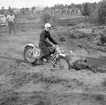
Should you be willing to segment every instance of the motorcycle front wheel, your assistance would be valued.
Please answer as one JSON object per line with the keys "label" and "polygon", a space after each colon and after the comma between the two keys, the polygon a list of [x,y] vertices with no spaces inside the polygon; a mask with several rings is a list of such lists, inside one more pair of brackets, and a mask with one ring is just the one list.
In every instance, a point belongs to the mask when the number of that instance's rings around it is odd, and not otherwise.
{"label": "motorcycle front wheel", "polygon": [[25,48],[24,51],[24,55],[23,53],[24,57],[24,60],[28,63],[32,64],[36,62],[37,62],[37,57],[36,59],[33,55],[33,47],[29,46]]}
{"label": "motorcycle front wheel", "polygon": [[56,61],[56,65],[59,66],[60,69],[65,69],[69,70],[71,67],[69,60],[65,57],[61,56],[60,55]]}

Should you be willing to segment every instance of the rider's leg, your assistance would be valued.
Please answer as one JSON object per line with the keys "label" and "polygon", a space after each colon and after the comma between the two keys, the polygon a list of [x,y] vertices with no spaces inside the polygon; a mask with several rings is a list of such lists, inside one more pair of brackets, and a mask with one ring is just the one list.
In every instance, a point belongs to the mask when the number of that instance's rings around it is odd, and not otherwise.
{"label": "rider's leg", "polygon": [[[49,50],[46,46],[42,45],[38,46],[40,47],[41,51],[42,52],[40,57],[39,60],[42,61],[43,61],[44,58],[48,58],[49,54],[50,54]],[[42,53],[43,53],[43,54],[42,55]]]}

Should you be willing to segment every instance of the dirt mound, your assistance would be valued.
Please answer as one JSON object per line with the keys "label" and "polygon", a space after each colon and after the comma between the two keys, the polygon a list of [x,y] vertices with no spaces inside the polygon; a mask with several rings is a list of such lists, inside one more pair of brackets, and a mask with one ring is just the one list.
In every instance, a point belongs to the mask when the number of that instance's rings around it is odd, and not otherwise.
{"label": "dirt mound", "polygon": [[77,39],[85,38],[89,38],[89,34],[87,34],[83,32],[77,30],[73,30],[75,31],[70,32],[70,36],[69,34],[70,38]]}

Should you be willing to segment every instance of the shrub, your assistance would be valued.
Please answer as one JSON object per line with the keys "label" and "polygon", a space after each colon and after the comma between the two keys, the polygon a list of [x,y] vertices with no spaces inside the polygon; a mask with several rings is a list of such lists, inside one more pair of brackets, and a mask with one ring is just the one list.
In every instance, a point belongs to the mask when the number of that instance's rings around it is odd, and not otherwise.
{"label": "shrub", "polygon": [[65,38],[64,37],[60,37],[59,40],[62,42],[66,42]]}
{"label": "shrub", "polygon": [[97,23],[98,21],[98,14],[96,10],[95,12],[91,13],[91,14],[88,19],[89,22],[92,23]]}
{"label": "shrub", "polygon": [[89,35],[81,31],[75,31],[70,33],[70,38],[76,39],[87,38],[88,36]]}

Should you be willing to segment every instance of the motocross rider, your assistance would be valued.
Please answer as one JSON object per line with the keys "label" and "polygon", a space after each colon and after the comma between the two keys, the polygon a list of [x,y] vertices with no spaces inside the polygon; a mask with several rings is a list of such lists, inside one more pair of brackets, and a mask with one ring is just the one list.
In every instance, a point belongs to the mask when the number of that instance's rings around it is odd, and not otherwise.
{"label": "motocross rider", "polygon": [[[41,50],[42,52],[43,50],[43,56],[42,53],[39,59],[40,62],[42,62],[44,58],[47,58],[48,60],[50,53],[48,46],[49,47],[53,47],[53,48],[59,45],[57,43],[51,36],[50,33],[51,28],[51,24],[50,23],[46,23],[44,26],[44,30],[40,33],[39,46],[39,47]],[[50,42],[47,41],[48,38]],[[49,43],[51,42],[54,44]]]}

